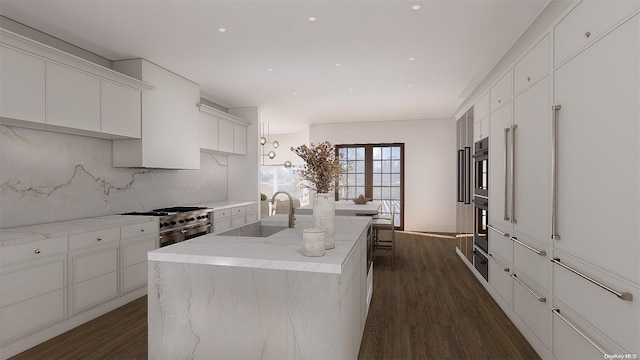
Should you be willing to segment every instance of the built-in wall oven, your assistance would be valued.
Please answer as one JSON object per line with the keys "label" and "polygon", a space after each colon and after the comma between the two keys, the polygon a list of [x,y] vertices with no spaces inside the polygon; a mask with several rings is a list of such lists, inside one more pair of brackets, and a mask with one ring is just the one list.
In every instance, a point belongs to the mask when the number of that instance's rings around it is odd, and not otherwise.
{"label": "built-in wall oven", "polygon": [[488,256],[489,252],[488,235],[488,207],[489,203],[488,192],[488,169],[489,165],[488,158],[489,151],[488,144],[488,138],[484,138],[474,144],[474,197],[473,201],[474,207],[474,266],[483,277],[488,281]]}

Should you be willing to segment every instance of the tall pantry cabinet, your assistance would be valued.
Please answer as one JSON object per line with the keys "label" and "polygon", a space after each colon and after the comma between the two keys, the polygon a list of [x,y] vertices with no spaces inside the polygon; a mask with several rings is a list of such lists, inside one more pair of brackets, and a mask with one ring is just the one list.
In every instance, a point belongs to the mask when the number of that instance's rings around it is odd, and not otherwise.
{"label": "tall pantry cabinet", "polygon": [[484,285],[542,358],[600,359],[618,354],[632,358],[640,356],[640,18],[638,1],[608,1],[587,0],[574,2],[522,55],[490,88],[489,205],[489,283]]}

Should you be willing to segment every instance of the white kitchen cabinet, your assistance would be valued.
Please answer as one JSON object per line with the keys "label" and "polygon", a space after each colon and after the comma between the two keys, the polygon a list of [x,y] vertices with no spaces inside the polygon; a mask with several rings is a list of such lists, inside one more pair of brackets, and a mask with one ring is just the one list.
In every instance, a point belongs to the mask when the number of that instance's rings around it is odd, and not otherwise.
{"label": "white kitchen cabinet", "polygon": [[518,269],[514,267],[512,276],[513,280],[513,309],[516,315],[521,318],[526,325],[546,348],[549,348],[550,334],[549,329],[550,315],[549,300],[548,293],[544,290],[540,288]]}
{"label": "white kitchen cabinet", "polygon": [[209,220],[213,223],[213,228],[212,232],[218,233],[226,230],[232,228],[231,219],[231,209],[222,209],[218,210],[214,210],[211,214],[213,218]]}
{"label": "white kitchen cabinet", "polygon": [[45,60],[6,46],[0,46],[0,117],[22,120],[39,123],[45,123]]}
{"label": "white kitchen cabinet", "polygon": [[611,1],[585,0],[577,6],[564,18],[558,24],[555,28],[554,35],[554,64],[557,66],[574,54],[592,43],[620,22],[637,11],[640,6],[640,2],[636,1],[615,0]]}
{"label": "white kitchen cabinet", "polygon": [[512,108],[510,103],[491,115],[491,134],[489,138],[489,199],[489,224],[498,228],[501,232],[511,233],[512,224],[510,220],[511,212],[510,190],[509,182],[511,154],[511,142]]}
{"label": "white kitchen cabinet", "polygon": [[47,124],[76,129],[100,132],[100,79],[90,75],[71,68],[47,61],[46,72],[46,96]]}
{"label": "white kitchen cabinet", "polygon": [[560,239],[552,241],[554,247],[636,284],[640,284],[640,268],[638,258],[640,251],[640,229],[637,222],[640,217],[640,164],[638,160],[640,153],[640,82],[639,15],[637,15],[555,70],[554,89],[554,103],[562,107],[557,112],[557,139],[556,150],[557,172],[557,201],[555,230]]}
{"label": "white kitchen cabinet", "polygon": [[504,74],[500,80],[491,88],[490,93],[490,108],[492,113],[499,109],[503,106],[510,102],[512,98],[513,91],[512,81],[513,83],[513,74],[510,69],[508,72]]}
{"label": "white kitchen cabinet", "polygon": [[547,34],[520,60],[514,65],[514,94],[518,94],[525,89],[532,85],[537,81],[548,74],[550,70],[550,35]]}
{"label": "white kitchen cabinet", "polygon": [[136,167],[178,169],[200,169],[200,126],[199,111],[197,105],[200,100],[200,92],[198,84],[192,82],[182,77],[143,59],[133,59],[113,62],[113,68],[131,76],[154,85],[153,89],[146,91],[142,94],[142,139],[114,140],[113,145],[113,167]]}
{"label": "white kitchen cabinet", "polygon": [[159,228],[157,221],[149,222],[124,226],[121,229],[120,254],[120,273],[121,277],[120,296],[139,288],[146,286],[148,277],[147,268],[147,253],[152,250],[158,248]]}
{"label": "white kitchen cabinet", "polygon": [[219,151],[230,153],[234,152],[234,126],[233,122],[223,119],[218,119],[218,139]]}
{"label": "white kitchen cabinet", "polygon": [[16,265],[8,266],[3,265],[0,269],[0,317],[0,347],[16,339],[30,334],[63,320],[67,317],[66,299],[67,279],[67,259],[66,252],[56,255],[46,256],[37,260],[22,262]]}
{"label": "white kitchen cabinet", "polygon": [[237,117],[205,105],[201,103],[200,108],[200,147],[202,151],[220,153],[227,155],[246,155],[247,141],[247,128],[249,123]]}
{"label": "white kitchen cabinet", "polygon": [[511,269],[509,264],[506,260],[495,254],[492,254],[487,261],[488,261],[488,282],[494,289],[508,306],[511,306],[513,300],[512,296],[513,288],[513,283],[510,274]]}
{"label": "white kitchen cabinet", "polygon": [[258,207],[257,203],[253,204],[247,205],[245,207],[245,223],[249,223],[258,220]]}
{"label": "white kitchen cabinet", "polygon": [[217,151],[219,148],[218,121],[217,117],[206,112],[202,111],[202,107],[201,105],[200,118],[200,146],[201,150],[210,151]]}
{"label": "white kitchen cabinet", "polygon": [[130,88],[114,83],[103,80],[101,82],[101,132],[103,133],[133,138],[141,138],[141,91]]}
{"label": "white kitchen cabinet", "polygon": [[110,244],[96,246],[80,251],[69,253],[70,271],[70,312],[72,315],[78,313],[91,307],[105,302],[119,295],[118,288],[118,242]]}
{"label": "white kitchen cabinet", "polygon": [[473,127],[473,141],[476,142],[490,135],[490,130],[489,124],[490,120],[490,92],[487,92],[474,104],[473,109],[474,120]]}

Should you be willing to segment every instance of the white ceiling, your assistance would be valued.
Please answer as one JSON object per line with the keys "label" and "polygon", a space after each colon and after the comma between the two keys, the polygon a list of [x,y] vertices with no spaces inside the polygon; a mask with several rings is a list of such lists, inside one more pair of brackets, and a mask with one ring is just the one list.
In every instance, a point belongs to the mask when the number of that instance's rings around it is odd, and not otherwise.
{"label": "white ceiling", "polygon": [[[0,14],[112,60],[142,57],[198,83],[208,99],[227,107],[260,106],[262,121],[271,123],[271,133],[286,133],[304,130],[312,123],[451,118],[463,101],[500,59],[546,4],[548,0],[530,0],[348,1],[291,0],[287,1],[137,0],[133,1],[97,0],[0,0]],[[312,16],[318,18],[314,23],[307,19]],[[416,4],[423,6],[418,10],[411,9]]]}

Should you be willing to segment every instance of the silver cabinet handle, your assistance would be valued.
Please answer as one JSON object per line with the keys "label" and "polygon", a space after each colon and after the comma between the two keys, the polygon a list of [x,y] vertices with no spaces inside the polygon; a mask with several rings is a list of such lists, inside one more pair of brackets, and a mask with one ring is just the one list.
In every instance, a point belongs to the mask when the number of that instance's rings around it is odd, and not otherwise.
{"label": "silver cabinet handle", "polygon": [[471,147],[465,147],[464,150],[465,157],[464,158],[464,174],[465,172],[464,181],[464,204],[471,204]]}
{"label": "silver cabinet handle", "polygon": [[552,128],[551,161],[551,188],[552,196],[551,219],[551,239],[556,240],[560,240],[561,238],[557,231],[557,112],[561,109],[561,105],[557,104],[552,106]]}
{"label": "silver cabinet handle", "polygon": [[513,279],[523,287],[530,293],[540,302],[546,302],[546,299],[547,298],[538,296],[534,291],[527,286],[520,280],[518,279],[516,274],[514,272],[511,276]]}
{"label": "silver cabinet handle", "polygon": [[497,229],[490,225],[487,225],[487,229],[488,228],[493,231],[505,237],[510,237],[510,235],[509,233],[505,233]]}
{"label": "silver cabinet handle", "polygon": [[514,242],[537,254],[538,255],[542,256],[546,256],[546,251],[542,250],[538,250],[520,241],[515,237],[511,237],[510,239]]}
{"label": "silver cabinet handle", "polygon": [[491,257],[492,261],[494,261],[498,266],[502,268],[504,272],[508,272],[511,270],[507,267],[505,267],[493,257],[493,254],[489,253],[488,256]]}
{"label": "silver cabinet handle", "polygon": [[41,250],[39,249],[37,249],[33,252],[36,254],[40,254],[41,252]]}
{"label": "silver cabinet handle", "polygon": [[622,300],[627,301],[633,301],[633,295],[628,292],[621,292],[614,289],[605,285],[594,279],[562,263],[559,258],[554,258],[550,260],[550,261],[558,265],[585,279],[615,295]]}
{"label": "silver cabinet handle", "polygon": [[510,128],[504,128],[505,139],[504,154],[504,169],[503,167],[504,175],[504,220],[510,220],[508,213],[508,169],[508,137]]}
{"label": "silver cabinet handle", "polygon": [[511,170],[510,168],[511,176],[511,223],[517,223],[515,216],[515,136],[517,125],[511,125],[511,136],[512,140],[511,147]]}
{"label": "silver cabinet handle", "polygon": [[142,228],[141,227],[140,232],[145,232],[145,230],[146,229]]}
{"label": "silver cabinet handle", "polygon": [[596,342],[591,339],[565,317],[561,314],[559,308],[552,308],[551,311],[560,319],[571,328],[580,336],[590,344],[605,357],[609,353],[601,348]]}
{"label": "silver cabinet handle", "polygon": [[96,239],[98,242],[103,240],[102,239],[101,237],[100,237],[99,237]]}

